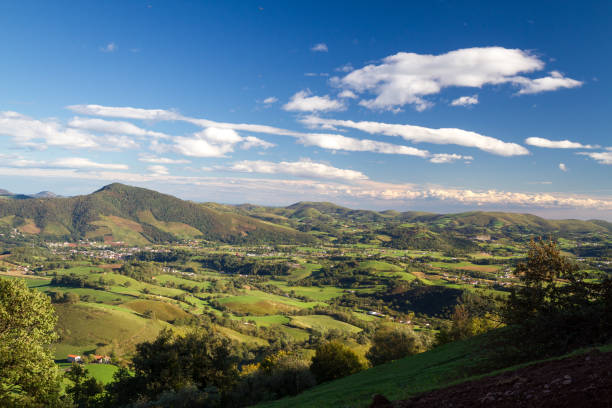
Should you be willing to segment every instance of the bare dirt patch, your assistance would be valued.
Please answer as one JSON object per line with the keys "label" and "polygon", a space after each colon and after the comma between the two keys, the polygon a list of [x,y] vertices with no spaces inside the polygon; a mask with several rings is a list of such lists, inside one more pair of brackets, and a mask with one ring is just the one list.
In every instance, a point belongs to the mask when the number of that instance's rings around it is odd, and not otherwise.
{"label": "bare dirt patch", "polygon": [[[612,352],[602,353],[597,350],[590,353],[564,359],[539,363],[502,374],[473,381],[430,392],[407,400],[395,402],[387,407],[406,408],[436,407],[445,408],[490,407],[513,408],[518,407],[559,408],[582,407],[596,408],[612,407]],[[384,407],[385,405],[371,405]]]}
{"label": "bare dirt patch", "polygon": [[30,234],[39,234],[42,230],[36,226],[33,222],[27,222],[29,223],[23,225],[17,228],[23,233]]}

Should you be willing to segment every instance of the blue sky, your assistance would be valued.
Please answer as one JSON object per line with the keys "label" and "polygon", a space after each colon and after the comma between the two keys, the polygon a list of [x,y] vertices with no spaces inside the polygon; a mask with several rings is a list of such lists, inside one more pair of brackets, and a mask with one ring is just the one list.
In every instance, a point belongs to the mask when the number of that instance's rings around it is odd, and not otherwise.
{"label": "blue sky", "polygon": [[610,104],[612,61],[611,2],[421,2],[307,2],[223,2],[135,1],[2,2],[0,14],[0,187],[25,194],[47,189],[63,195],[85,194],[113,181],[152,188],[190,200],[285,205],[300,200],[323,200],[360,208],[453,212],[479,209],[529,212],[554,218],[612,218],[612,152]]}

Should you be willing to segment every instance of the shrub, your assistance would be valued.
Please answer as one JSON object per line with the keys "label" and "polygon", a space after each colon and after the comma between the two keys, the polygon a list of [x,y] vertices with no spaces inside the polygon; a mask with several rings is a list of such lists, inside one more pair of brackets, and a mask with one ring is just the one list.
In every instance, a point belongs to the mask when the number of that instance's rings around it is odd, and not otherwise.
{"label": "shrub", "polygon": [[372,365],[377,365],[382,364],[424,351],[424,346],[422,338],[409,328],[381,328],[375,332],[372,341],[372,345],[366,356]]}
{"label": "shrub", "polygon": [[310,369],[319,383],[347,376],[358,372],[364,369],[364,365],[360,362],[359,357],[348,347],[338,342],[333,341],[324,343],[317,347],[315,355],[312,360]]}

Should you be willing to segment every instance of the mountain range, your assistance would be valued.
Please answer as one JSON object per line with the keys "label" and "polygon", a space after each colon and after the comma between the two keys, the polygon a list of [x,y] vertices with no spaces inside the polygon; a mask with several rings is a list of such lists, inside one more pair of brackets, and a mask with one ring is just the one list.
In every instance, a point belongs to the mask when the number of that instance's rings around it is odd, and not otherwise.
{"label": "mountain range", "polygon": [[0,190],[0,226],[17,228],[25,234],[38,235],[44,238],[65,240],[88,239],[144,245],[196,238],[229,243],[312,243],[321,239],[336,240],[361,229],[362,235],[374,232],[395,238],[406,239],[406,234],[429,239],[450,234],[464,238],[483,235],[520,237],[524,235],[555,235],[590,234],[609,236],[612,232],[612,223],[599,220],[549,220],[529,214],[494,212],[470,212],[455,214],[438,214],[422,212],[411,212],[356,210],[325,202],[301,202],[285,207],[273,207],[248,204],[236,205],[191,202],[151,190],[115,183],[106,186],[91,194],[71,197],[61,197],[49,192],[42,192],[32,196],[12,194],[5,190]]}

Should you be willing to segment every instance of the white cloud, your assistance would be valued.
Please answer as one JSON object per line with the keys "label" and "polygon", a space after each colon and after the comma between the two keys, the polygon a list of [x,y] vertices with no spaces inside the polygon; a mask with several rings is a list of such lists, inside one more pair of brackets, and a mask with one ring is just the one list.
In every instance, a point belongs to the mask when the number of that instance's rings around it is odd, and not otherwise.
{"label": "white cloud", "polygon": [[122,121],[112,121],[95,118],[87,118],[75,117],[68,122],[69,127],[87,130],[95,132],[118,134],[125,134],[139,136],[149,136],[162,138],[166,138],[170,137],[162,133],[143,129],[131,123]]}
{"label": "white cloud", "polygon": [[354,68],[351,63],[348,63],[344,65],[335,69],[335,71],[340,72],[346,72],[344,73],[350,72],[354,70]]}
{"label": "white cloud", "polygon": [[342,90],[338,95],[339,98],[355,99],[359,97],[353,92],[349,90]]}
{"label": "white cloud", "polygon": [[6,111],[8,112],[0,112],[0,135],[4,135],[12,137],[14,142],[19,145],[42,149],[51,146],[70,148],[95,148],[100,147],[99,142],[93,134],[76,129],[66,128],[54,119],[39,120],[31,118],[16,112]]}
{"label": "white cloud", "polygon": [[323,163],[314,162],[308,159],[303,159],[296,162],[289,162],[285,161],[277,163],[266,161],[249,161],[247,160],[238,162],[224,169],[233,171],[251,173],[274,174],[285,174],[299,177],[325,179],[337,179],[349,181],[360,180],[365,180],[369,177],[358,171],[337,168]]}
{"label": "white cloud", "polygon": [[451,102],[452,107],[453,106],[467,106],[474,105],[479,103],[478,96],[476,93],[475,95],[469,96],[463,96],[456,99]]}
{"label": "white cloud", "polygon": [[[73,110],[84,111],[91,114],[98,113],[105,116],[132,118],[139,116],[144,119],[157,118],[169,118],[166,120],[178,120],[185,121],[204,128],[214,128],[295,137],[301,143],[308,146],[315,146],[332,150],[359,151],[369,151],[378,153],[411,155],[426,158],[431,157],[428,151],[415,148],[370,140],[357,139],[336,134],[298,132],[266,125],[219,122],[206,119],[185,117],[173,111],[140,109],[129,107],[108,107],[96,105],[76,105],[69,108]],[[314,116],[307,116],[299,121],[312,128],[335,130],[336,126],[357,129],[373,134],[381,134],[389,136],[400,136],[412,142],[425,142],[439,144],[453,144],[478,148],[485,151],[505,156],[529,154],[528,150],[517,144],[504,142],[494,138],[463,130],[450,128],[434,129],[408,125],[389,124],[374,122],[359,122],[325,119]],[[223,149],[195,140],[198,138],[178,137],[180,148],[174,150],[182,154],[192,152],[188,155],[196,156],[195,152],[206,151],[208,155],[201,157],[221,157],[232,150],[235,143]],[[153,140],[150,149],[160,154],[169,151],[169,146]],[[249,143],[249,136],[243,140],[247,147],[265,147],[264,145]]]}
{"label": "white cloud", "polygon": [[357,122],[346,120],[327,119],[314,116],[309,116],[299,120],[309,126],[336,126],[357,129],[372,134],[380,134],[388,136],[398,136],[413,142],[424,142],[438,144],[453,144],[468,147],[474,147],[487,152],[503,156],[525,155],[529,153],[527,149],[520,145],[513,143],[504,142],[500,140],[473,132],[454,128],[444,128],[434,129],[417,126],[365,121]]}
{"label": "white cloud", "polygon": [[277,102],[278,100],[279,99],[273,96],[272,96],[263,100],[263,103],[266,104],[272,104]]}
{"label": "white cloud", "polygon": [[561,171],[566,172],[568,171],[567,166],[563,163],[559,163],[559,166],[558,166]]}
{"label": "white cloud", "polygon": [[266,141],[253,136],[248,136],[246,137],[245,137],[243,142],[241,145],[241,149],[260,148],[267,149],[275,146],[275,144]]}
{"label": "white cloud", "polygon": [[165,166],[159,165],[153,165],[147,167],[147,170],[155,175],[159,175],[161,176],[165,175],[169,175],[169,171],[168,170]]}
{"label": "white cloud", "polygon": [[335,134],[327,134],[314,133],[302,135],[298,140],[306,146],[315,146],[331,150],[370,152],[389,154],[395,154],[415,156],[424,158],[429,156],[429,152],[425,150],[421,150],[413,147],[397,145],[388,143],[365,139],[357,139]]}
{"label": "white cloud", "polygon": [[73,105],[66,107],[69,109],[80,114],[105,117],[111,117],[146,120],[180,120],[184,118],[181,115],[172,111],[160,109],[147,109],[128,107],[112,107],[90,104],[88,105]]}
{"label": "white cloud", "polygon": [[324,43],[317,43],[319,44],[315,44],[312,48],[311,46],[311,51],[316,52],[328,52],[328,48],[326,44]]}
{"label": "white cloud", "polygon": [[111,42],[102,47],[100,47],[100,51],[105,52],[113,52],[117,50],[118,48],[118,46],[113,42]]}
{"label": "white cloud", "polygon": [[234,130],[225,128],[208,127],[202,131],[195,133],[190,137],[174,137],[174,150],[179,153],[187,156],[196,157],[225,157],[227,153],[233,152],[235,145],[245,140]]}
{"label": "white cloud", "polygon": [[590,149],[598,147],[596,146],[588,145],[584,145],[580,143],[567,140],[555,141],[543,138],[537,137],[530,137],[524,140],[526,144],[538,147],[547,148],[570,149],[576,149],[580,148],[585,149]]}
{"label": "white cloud", "polygon": [[141,154],[138,160],[142,162],[148,163],[165,164],[187,164],[191,162],[189,160],[181,159],[173,159],[164,157],[152,156],[154,155]]}
{"label": "white cloud", "polygon": [[583,82],[568,78],[567,78],[557,71],[551,71],[550,76],[533,79],[519,77],[514,80],[514,83],[518,84],[521,88],[517,94],[533,94],[548,91],[552,91],[564,88],[572,88],[581,86]]}
{"label": "white cloud", "polygon": [[438,153],[433,155],[429,160],[430,162],[438,164],[447,163],[452,163],[458,160],[464,160],[469,161],[473,160],[473,156],[465,156],[457,154]]}
{"label": "white cloud", "polygon": [[319,96],[313,96],[309,90],[304,90],[298,92],[291,97],[289,102],[283,106],[283,109],[287,111],[312,112],[319,111],[340,111],[346,108],[343,102],[341,101],[331,99],[329,95]]}
{"label": "white cloud", "polygon": [[333,83],[337,86],[357,92],[373,94],[375,98],[362,100],[360,104],[371,109],[387,109],[394,110],[409,103],[420,111],[432,106],[432,102],[423,97],[440,93],[443,88],[452,87],[461,87],[480,88],[486,85],[509,83],[519,87],[518,94],[533,93],[580,86],[582,82],[566,77],[554,70],[548,77],[533,79],[518,75],[542,70],[545,65],[538,57],[520,49],[508,49],[501,47],[475,48],[461,49],[438,55],[426,55],[402,52],[384,58],[380,64],[371,64],[351,72],[342,78],[333,78]]}
{"label": "white cloud", "polygon": [[581,152],[577,154],[579,154],[587,156],[597,161],[598,163],[608,165],[612,165],[612,150],[611,148],[607,148],[608,151],[604,152]]}
{"label": "white cloud", "polygon": [[40,178],[77,179],[105,181],[117,181],[133,183],[170,182],[175,186],[184,185],[189,186],[189,190],[206,194],[203,189],[208,189],[208,193],[217,196],[221,193],[233,194],[237,199],[246,201],[250,197],[268,197],[278,199],[292,194],[302,199],[311,199],[340,201],[344,200],[354,202],[358,199],[386,202],[394,202],[400,205],[422,203],[443,202],[447,204],[482,205],[498,208],[520,207],[530,210],[538,208],[555,209],[570,208],[608,211],[612,210],[612,200],[608,197],[603,198],[594,196],[554,193],[532,193],[492,190],[476,190],[388,183],[384,183],[361,179],[352,180],[350,184],[345,184],[331,180],[323,181],[305,179],[299,180],[243,178],[195,177],[133,173],[113,171],[78,171],[73,169],[23,168],[8,167],[0,165],[0,176]]}
{"label": "white cloud", "polygon": [[[46,167],[71,168],[69,169],[95,169],[118,170],[124,170],[128,169],[128,166],[123,164],[105,163],[100,163],[91,161],[90,159],[78,157],[67,157],[69,158],[64,158],[53,161],[46,164]],[[34,164],[33,167],[37,167]]]}

